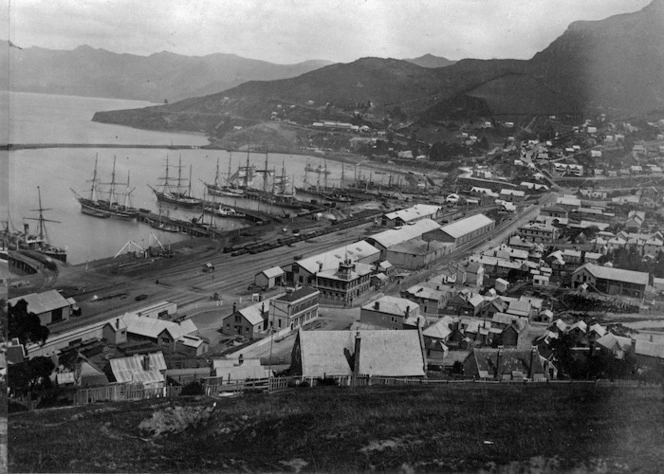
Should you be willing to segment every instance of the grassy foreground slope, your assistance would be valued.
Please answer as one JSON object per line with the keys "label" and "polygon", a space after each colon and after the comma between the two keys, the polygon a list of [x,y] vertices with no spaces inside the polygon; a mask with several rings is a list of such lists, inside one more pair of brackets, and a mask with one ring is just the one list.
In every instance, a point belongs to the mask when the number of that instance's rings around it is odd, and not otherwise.
{"label": "grassy foreground slope", "polygon": [[327,472],[386,471],[480,471],[524,472],[536,467],[542,472],[568,470],[613,472],[622,471],[658,472],[664,464],[664,399],[661,387],[631,388],[580,386],[536,386],[476,385],[472,386],[343,388],[331,387],[304,388],[273,395],[258,394],[220,400],[203,398],[101,405],[9,415],[9,471],[137,472],[268,471],[272,472],[309,471]]}

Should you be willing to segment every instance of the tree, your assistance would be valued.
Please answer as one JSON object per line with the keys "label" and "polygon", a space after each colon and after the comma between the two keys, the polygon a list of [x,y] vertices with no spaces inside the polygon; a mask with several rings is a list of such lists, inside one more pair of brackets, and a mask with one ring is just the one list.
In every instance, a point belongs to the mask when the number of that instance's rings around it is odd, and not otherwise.
{"label": "tree", "polygon": [[30,391],[46,389],[50,388],[51,384],[50,376],[55,367],[54,363],[50,358],[39,356],[19,364],[14,364],[9,366],[7,375],[9,388],[15,393],[25,394]]}
{"label": "tree", "polygon": [[21,344],[25,344],[28,342],[37,342],[44,343],[48,337],[49,333],[49,329],[41,324],[39,317],[35,314],[28,311],[27,307],[28,305],[26,301],[21,299],[14,305],[9,305],[8,320],[8,335],[9,339],[18,338]]}

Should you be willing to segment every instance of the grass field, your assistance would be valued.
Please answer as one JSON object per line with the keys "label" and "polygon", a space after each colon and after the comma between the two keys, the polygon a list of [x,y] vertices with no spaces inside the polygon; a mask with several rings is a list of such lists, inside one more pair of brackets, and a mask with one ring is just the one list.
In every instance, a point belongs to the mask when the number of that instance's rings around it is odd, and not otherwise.
{"label": "grass field", "polygon": [[482,470],[508,472],[553,472],[574,470],[578,472],[660,472],[664,463],[664,393],[661,387],[628,388],[622,387],[502,385],[421,387],[303,388],[272,395],[250,394],[228,399],[191,398],[99,405],[15,414],[9,417],[9,468],[11,472],[143,472],[262,471],[279,472],[434,471],[465,472]]}

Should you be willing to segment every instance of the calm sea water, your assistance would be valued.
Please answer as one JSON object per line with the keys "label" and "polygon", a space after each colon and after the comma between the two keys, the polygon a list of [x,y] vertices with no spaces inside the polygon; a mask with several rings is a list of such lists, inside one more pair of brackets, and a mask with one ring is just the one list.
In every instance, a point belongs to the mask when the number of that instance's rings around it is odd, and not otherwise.
{"label": "calm sea water", "polygon": [[[230,161],[234,170],[247,161],[247,153],[202,150],[196,149],[177,151],[163,149],[51,148],[9,152],[9,218],[13,226],[20,229],[28,222],[34,230],[36,222],[24,219],[37,216],[32,210],[37,207],[37,185],[41,188],[44,207],[50,208],[45,216],[60,223],[49,223],[47,228],[51,244],[67,248],[71,264],[115,255],[130,240],[144,247],[156,236],[164,245],[190,238],[186,235],[158,232],[144,224],[92,217],[83,214],[72,190],[87,197],[96,155],[99,161],[98,176],[102,182],[110,181],[114,157],[116,161],[116,180],[125,183],[129,172],[133,206],[159,211],[158,202],[148,186],[159,185],[158,177],[163,176],[167,153],[172,166],[181,156],[184,176],[188,177],[190,164],[192,168],[192,194],[203,198],[204,188],[202,181],[213,182],[218,158],[222,174],[227,174]],[[146,106],[144,102],[37,94],[4,93],[0,97],[11,106],[12,122],[10,126],[12,143],[110,143],[112,139],[123,144],[168,144],[200,146],[207,143],[207,138],[197,135],[159,133],[90,122],[94,111]],[[325,162],[320,158],[292,155],[270,154],[268,168],[281,172],[282,165],[298,187],[306,181],[314,185],[319,175],[304,172],[308,162],[315,167]],[[338,184],[342,173],[342,164],[329,161],[328,185]],[[164,207],[162,212],[173,217],[184,218],[198,217],[199,212]],[[264,209],[264,205],[255,201],[218,198],[221,203]],[[247,226],[245,221],[216,218],[216,224],[226,230]],[[249,162],[263,169],[265,162],[265,154],[250,153]],[[345,167],[346,178],[352,178],[355,168]]]}

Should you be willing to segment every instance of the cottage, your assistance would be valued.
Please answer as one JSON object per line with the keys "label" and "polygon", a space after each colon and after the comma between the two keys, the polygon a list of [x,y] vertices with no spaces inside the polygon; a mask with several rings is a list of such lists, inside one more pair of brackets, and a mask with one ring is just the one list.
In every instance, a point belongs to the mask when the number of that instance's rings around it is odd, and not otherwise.
{"label": "cottage", "polygon": [[420,306],[420,310],[425,316],[430,315],[438,315],[440,310],[445,307],[445,304],[447,300],[447,293],[443,291],[435,289],[422,285],[415,285],[403,291],[401,295],[402,297],[414,302]]}
{"label": "cottage", "polygon": [[420,308],[418,304],[407,299],[390,296],[384,296],[376,300],[361,307],[360,316],[360,322],[377,326],[385,327],[391,329],[403,329],[405,324],[411,320],[417,320],[420,315]]}
{"label": "cottage", "polygon": [[159,346],[164,350],[172,352],[176,350],[176,341],[186,335],[191,335],[197,332],[197,328],[191,319],[186,319],[178,323],[129,313],[122,317],[122,321],[126,324],[128,337],[135,340],[148,341]]}
{"label": "cottage", "polygon": [[538,347],[534,347],[530,350],[508,349],[503,348],[493,349],[488,348],[474,349],[472,351],[463,363],[464,375],[472,378],[499,380],[522,380],[527,379],[537,381],[545,381],[554,377],[555,371],[539,353]]}
{"label": "cottage", "polygon": [[235,304],[231,314],[223,319],[222,324],[222,332],[226,335],[236,335],[245,337],[250,339],[254,339],[262,337],[268,328],[269,300],[255,303],[244,308],[237,310]]}
{"label": "cottage", "polygon": [[387,377],[403,377],[426,378],[426,359],[421,330],[414,330],[374,331],[369,330],[351,331],[304,331],[300,330],[293,347],[291,369],[292,374],[312,378],[364,375]]}
{"label": "cottage", "polygon": [[162,351],[154,353],[142,355],[135,354],[132,356],[113,359],[110,360],[110,368],[115,381],[119,383],[127,383],[142,384],[144,388],[149,389],[162,388],[165,382],[164,373],[167,368]]}
{"label": "cottage", "polygon": [[469,261],[458,265],[456,269],[456,283],[458,284],[472,286],[480,289],[483,286],[485,270],[481,263],[476,261]]}

